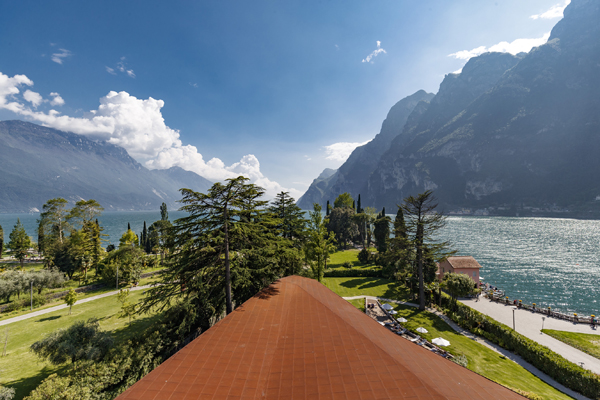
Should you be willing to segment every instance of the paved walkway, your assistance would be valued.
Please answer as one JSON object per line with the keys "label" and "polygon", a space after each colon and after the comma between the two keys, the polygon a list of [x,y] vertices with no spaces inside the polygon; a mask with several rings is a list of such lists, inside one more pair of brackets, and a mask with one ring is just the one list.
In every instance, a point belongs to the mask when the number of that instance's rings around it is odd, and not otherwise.
{"label": "paved walkway", "polygon": [[[578,364],[587,369],[597,374],[600,374],[600,359],[591,356],[556,339],[541,332],[542,324],[545,329],[549,329],[581,333],[600,334],[600,329],[594,329],[588,324],[575,324],[571,322],[554,318],[550,318],[538,313],[534,313],[524,309],[517,309],[514,313],[516,331],[521,334],[547,347],[572,362]],[[487,299],[482,299],[476,302],[473,298],[468,300],[461,300],[461,302],[478,311],[491,317],[497,321],[502,323],[513,328],[513,307],[493,302]],[[542,321],[542,317],[545,317],[545,321]]]}
{"label": "paved walkway", "polygon": [[[7,325],[15,322],[24,320],[46,314],[63,309],[64,309],[70,306],[64,304],[56,306],[37,311],[32,312],[19,316],[0,321],[0,326]],[[79,300],[75,303],[74,307],[80,304],[106,297],[118,294],[119,292],[118,290],[113,291],[94,296]],[[146,285],[130,288],[131,291],[141,290],[146,289],[151,287],[151,285]]]}
{"label": "paved walkway", "polygon": [[[568,388],[558,382],[526,361],[521,357],[491,342],[484,338],[479,337],[462,328],[447,317],[435,309],[427,308],[427,311],[436,315],[446,322],[449,326],[457,332],[493,350],[518,364],[543,381],[560,391],[578,400],[592,400]],[[377,299],[381,301],[405,305],[417,308],[420,306],[413,303],[389,299],[370,296],[355,296],[351,297],[344,297],[345,300],[353,300],[365,298],[370,299]],[[476,304],[482,303],[478,301]]]}

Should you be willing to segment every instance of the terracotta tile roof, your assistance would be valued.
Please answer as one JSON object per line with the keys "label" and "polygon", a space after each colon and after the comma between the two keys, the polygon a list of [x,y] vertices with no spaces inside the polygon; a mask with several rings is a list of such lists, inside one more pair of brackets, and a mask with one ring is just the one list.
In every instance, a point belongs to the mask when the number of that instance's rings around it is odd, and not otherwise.
{"label": "terracotta tile roof", "polygon": [[517,394],[493,382],[400,337],[383,327],[321,284],[314,280],[294,276],[281,279],[245,303],[119,396],[119,400],[214,399],[476,399],[524,399]]}
{"label": "terracotta tile roof", "polygon": [[482,268],[480,264],[471,256],[452,256],[447,258],[447,260],[451,265],[455,269],[459,268],[463,269],[465,268],[478,269]]}

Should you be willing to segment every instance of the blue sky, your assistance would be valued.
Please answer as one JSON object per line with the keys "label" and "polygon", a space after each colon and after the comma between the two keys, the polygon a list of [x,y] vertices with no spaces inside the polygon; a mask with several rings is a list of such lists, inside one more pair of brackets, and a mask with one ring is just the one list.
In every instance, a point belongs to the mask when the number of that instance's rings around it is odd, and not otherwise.
{"label": "blue sky", "polygon": [[563,0],[488,0],[360,1],[356,0],[288,1],[100,1],[24,1],[1,3],[0,12],[0,120],[21,119],[120,144],[136,159],[150,168],[184,167],[215,181],[242,173],[266,188],[270,194],[287,189],[297,198],[324,168],[338,168],[352,148],[375,137],[391,105],[420,89],[436,93],[445,74],[460,70],[468,58],[487,50],[514,52],[542,44],[567,3]]}

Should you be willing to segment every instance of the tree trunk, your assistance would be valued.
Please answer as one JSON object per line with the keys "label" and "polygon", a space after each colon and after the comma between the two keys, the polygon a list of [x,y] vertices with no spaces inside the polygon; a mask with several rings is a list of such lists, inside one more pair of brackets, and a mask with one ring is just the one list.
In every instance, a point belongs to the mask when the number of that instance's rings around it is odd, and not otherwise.
{"label": "tree trunk", "polygon": [[225,235],[225,268],[226,290],[226,315],[230,314],[233,310],[232,309],[231,288],[230,265],[229,243],[228,230],[228,211],[226,206],[224,215],[225,219],[224,231]]}
{"label": "tree trunk", "polygon": [[416,237],[417,241],[417,257],[418,267],[419,289],[419,310],[425,310],[424,283],[423,268],[423,227],[420,223],[417,227],[417,233]]}

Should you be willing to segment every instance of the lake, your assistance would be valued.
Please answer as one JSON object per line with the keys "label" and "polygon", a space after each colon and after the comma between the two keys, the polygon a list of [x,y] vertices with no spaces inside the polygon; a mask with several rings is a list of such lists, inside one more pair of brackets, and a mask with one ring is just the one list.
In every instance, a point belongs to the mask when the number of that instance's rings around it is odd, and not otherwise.
{"label": "lake", "polygon": [[[600,315],[600,221],[592,220],[537,218],[452,216],[447,218],[447,225],[441,233],[443,238],[451,241],[459,255],[472,255],[483,267],[480,273],[485,281],[504,290],[511,299],[517,298],[528,304],[535,303],[542,308],[548,306],[561,311]],[[145,220],[148,227],[153,222],[160,219],[160,212],[106,212],[98,219],[108,237],[106,242],[118,245],[119,238],[127,230],[127,222],[139,236]],[[37,220],[40,214],[0,214],[0,223],[4,230],[5,241],[19,217],[31,237],[36,240]],[[169,211],[170,221],[186,215],[182,212]]]}

